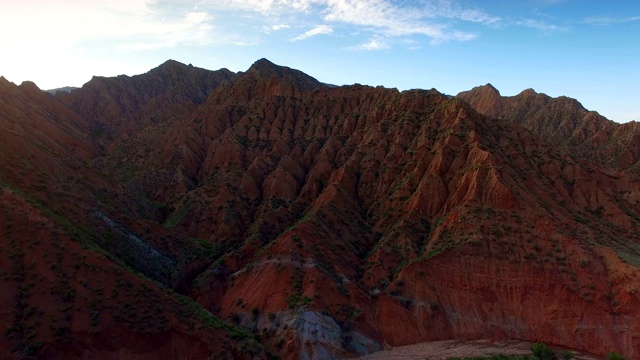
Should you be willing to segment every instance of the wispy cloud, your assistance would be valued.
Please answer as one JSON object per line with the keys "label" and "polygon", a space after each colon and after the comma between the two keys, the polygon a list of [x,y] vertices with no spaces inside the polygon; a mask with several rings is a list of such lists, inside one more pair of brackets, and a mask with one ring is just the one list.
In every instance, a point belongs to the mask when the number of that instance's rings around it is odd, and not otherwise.
{"label": "wispy cloud", "polygon": [[[452,41],[468,41],[478,38],[478,32],[466,30],[465,23],[497,28],[511,26],[520,26],[547,32],[562,30],[562,27],[545,21],[533,19],[514,20],[491,14],[479,8],[465,7],[457,0],[425,0],[413,1],[371,0],[207,0],[218,8],[224,10],[260,13],[271,18],[279,18],[283,16],[289,16],[299,22],[323,22],[328,26],[332,24],[339,24],[343,27],[362,34],[367,34],[377,37],[379,44],[383,39],[417,37],[425,37],[432,45]],[[317,34],[311,32],[308,37],[306,33],[294,38],[297,41]],[[362,44],[351,48],[362,47],[367,44]],[[399,43],[396,41],[388,41],[384,43]],[[273,31],[268,29],[263,32]]]}
{"label": "wispy cloud", "polygon": [[514,22],[515,25],[521,26],[538,30],[545,32],[551,32],[555,31],[564,30],[564,28],[560,26],[543,21],[532,19],[525,19],[519,20]]}
{"label": "wispy cloud", "polygon": [[361,51],[365,51],[380,50],[389,49],[390,47],[388,43],[382,40],[378,39],[371,39],[371,40],[365,43],[356,46],[350,47],[349,48],[350,50]]}
{"label": "wispy cloud", "polygon": [[498,23],[502,21],[501,17],[492,15],[478,9],[466,9],[452,1],[441,1],[436,3],[431,3],[427,8],[430,15],[434,17],[444,17],[442,18],[461,20],[467,22],[480,23],[486,25],[490,25]]}
{"label": "wispy cloud", "polygon": [[601,25],[599,26],[609,25],[639,21],[640,21],[640,16],[624,17],[610,17],[604,16],[602,17],[589,17],[584,20],[583,23],[594,25]]}
{"label": "wispy cloud", "polygon": [[290,28],[291,27],[287,24],[274,24],[270,25],[263,25],[262,30],[263,32],[267,34],[271,34],[271,33],[283,30]]}
{"label": "wispy cloud", "polygon": [[325,25],[317,25],[317,26],[291,39],[292,42],[303,40],[319,35],[325,35],[333,33],[333,29],[329,26]]}
{"label": "wispy cloud", "polygon": [[462,10],[457,12],[458,18],[462,20],[467,21],[485,24],[494,24],[500,22],[501,18],[496,16],[492,16],[484,12],[477,10],[472,10],[466,9],[468,10]]}
{"label": "wispy cloud", "polygon": [[[116,0],[85,6],[86,0],[66,0],[58,2],[42,2],[38,0],[22,0],[20,4],[9,2],[0,4],[0,33],[9,34],[19,31],[24,41],[12,40],[11,35],[0,38],[5,48],[18,52],[27,43],[32,44],[31,48],[46,52],[66,48],[81,48],[89,44],[105,45],[117,51],[148,51],[185,45],[234,44],[241,45],[254,44],[263,40],[263,36],[280,33],[283,38],[295,42],[344,30],[354,38],[355,47],[363,50],[378,49],[402,43],[406,38],[433,44],[473,40],[479,36],[479,26],[497,27],[515,25],[509,20],[486,12],[479,8],[467,7],[457,0],[418,0],[414,1],[380,0],[200,0],[196,4],[182,0]],[[534,20],[522,20],[515,24],[549,32],[560,28],[552,24]],[[608,18],[590,18],[589,23],[602,24],[615,21]],[[26,19],[39,26],[24,26],[18,19]],[[309,30],[296,36],[292,31],[300,28]],[[619,21],[633,21],[638,18],[627,18]],[[376,39],[364,43],[363,38]],[[36,7],[39,11],[30,11]]]}
{"label": "wispy cloud", "polygon": [[213,25],[209,22],[214,18],[206,12],[188,12],[181,17],[174,20],[164,21],[153,19],[142,19],[138,25],[131,28],[126,37],[127,39],[131,38],[136,40],[130,41],[126,41],[116,47],[119,51],[124,51],[132,50],[137,51],[152,50],[161,48],[174,47],[180,44],[185,44],[206,45],[212,42],[214,38],[212,35]]}
{"label": "wispy cloud", "polygon": [[276,25],[272,25],[271,28],[272,30],[276,31],[288,28],[291,26],[284,24],[278,24]]}
{"label": "wispy cloud", "polygon": [[216,7],[236,11],[251,11],[274,17],[295,13],[308,17],[313,17],[319,15],[319,19],[328,24],[335,23],[355,27],[365,32],[387,37],[418,36],[425,36],[433,43],[439,43],[449,41],[464,41],[476,38],[476,34],[456,29],[449,24],[451,19],[466,22],[486,24],[493,24],[501,18],[492,16],[478,9],[465,9],[455,4],[454,0],[440,0],[408,2],[399,2],[387,0],[233,0],[216,1]]}
{"label": "wispy cloud", "polygon": [[[474,34],[452,29],[434,20],[436,17],[455,18],[463,19],[464,15],[459,11],[450,7],[439,8],[428,3],[418,3],[423,6],[408,6],[400,7],[389,1],[381,0],[360,1],[354,0],[329,0],[326,5],[324,19],[329,22],[338,22],[370,28],[376,33],[386,36],[399,36],[420,35],[429,37],[433,43],[455,40],[460,41],[471,40],[477,36]],[[449,4],[449,2],[442,2],[442,4]]]}

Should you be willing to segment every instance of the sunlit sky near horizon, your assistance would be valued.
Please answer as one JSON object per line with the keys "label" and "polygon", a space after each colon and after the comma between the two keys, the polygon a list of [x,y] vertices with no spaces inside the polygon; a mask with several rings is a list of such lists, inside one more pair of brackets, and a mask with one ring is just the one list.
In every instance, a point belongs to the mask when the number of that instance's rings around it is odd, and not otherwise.
{"label": "sunlit sky near horizon", "polygon": [[416,88],[434,88],[451,95],[491,82],[504,95],[514,95],[529,87],[552,96],[566,95],[578,99],[588,110],[595,110],[612,120],[622,122],[640,119],[640,0],[493,0],[474,1],[450,0],[210,0],[191,1],[175,0],[114,0],[110,1],[64,0],[0,0],[0,75],[18,84],[26,80],[33,81],[42,89],[82,85],[94,76],[133,75],[143,73],[170,59],[212,70],[227,68],[233,71],[244,71],[259,58],[267,58],[277,64],[299,69],[323,82],[339,85],[358,83],[375,86],[395,87],[401,90]]}

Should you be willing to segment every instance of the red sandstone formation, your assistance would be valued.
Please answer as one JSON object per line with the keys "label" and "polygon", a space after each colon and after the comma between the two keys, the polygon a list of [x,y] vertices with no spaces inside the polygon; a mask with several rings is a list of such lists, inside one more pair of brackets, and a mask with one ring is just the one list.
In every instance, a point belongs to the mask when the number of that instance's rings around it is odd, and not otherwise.
{"label": "red sandstone formation", "polygon": [[[638,161],[633,132],[583,109],[574,99],[552,99],[530,90],[506,99],[488,84],[452,99],[434,90],[405,91],[359,86],[330,87],[300,72],[261,59],[245,73],[211,72],[170,61],[137,77],[95,78],[80,89],[51,96],[28,84],[19,86],[0,80],[0,149],[2,153],[0,230],[4,232],[0,262],[5,339],[0,342],[1,356],[28,354],[87,358],[93,351],[99,357],[210,356],[219,352],[231,357],[334,358],[368,353],[387,347],[438,339],[496,338],[540,341],[601,354],[615,350],[631,358],[640,357],[640,270],[640,179],[631,166]],[[611,146],[607,139],[627,139],[622,146]],[[568,146],[584,140],[583,147]]]}

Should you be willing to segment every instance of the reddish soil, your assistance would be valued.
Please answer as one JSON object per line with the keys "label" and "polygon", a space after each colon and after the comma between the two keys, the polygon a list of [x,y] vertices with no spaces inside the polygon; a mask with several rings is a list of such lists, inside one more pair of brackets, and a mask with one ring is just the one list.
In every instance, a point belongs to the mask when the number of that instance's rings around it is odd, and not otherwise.
{"label": "reddish soil", "polygon": [[[448,341],[436,341],[416,344],[387,349],[370,355],[360,357],[357,359],[366,360],[384,360],[388,359],[421,360],[427,359],[432,360],[445,360],[454,357],[462,358],[467,357],[499,355],[531,355],[531,343],[514,340],[497,341],[485,340],[464,341],[458,340],[450,340]],[[573,359],[580,360],[597,360],[600,358],[590,355],[584,354],[571,350],[559,348],[552,348],[556,353],[560,355],[565,351],[570,351],[574,355]]]}

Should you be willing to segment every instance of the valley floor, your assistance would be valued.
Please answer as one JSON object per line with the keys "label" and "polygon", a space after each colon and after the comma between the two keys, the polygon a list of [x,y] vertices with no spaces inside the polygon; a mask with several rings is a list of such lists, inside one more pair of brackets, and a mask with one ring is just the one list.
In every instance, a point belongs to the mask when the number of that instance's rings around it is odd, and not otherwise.
{"label": "valley floor", "polygon": [[[457,357],[462,358],[476,356],[486,356],[498,354],[511,355],[520,355],[531,354],[531,347],[532,343],[515,340],[507,341],[475,340],[468,341],[452,340],[446,341],[435,341],[391,348],[358,358],[360,360],[384,360],[389,359],[418,360],[445,360],[452,357]],[[592,355],[582,354],[572,350],[575,360],[597,360],[601,358]],[[552,347],[557,354],[562,354],[563,349]]]}

